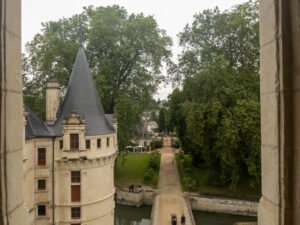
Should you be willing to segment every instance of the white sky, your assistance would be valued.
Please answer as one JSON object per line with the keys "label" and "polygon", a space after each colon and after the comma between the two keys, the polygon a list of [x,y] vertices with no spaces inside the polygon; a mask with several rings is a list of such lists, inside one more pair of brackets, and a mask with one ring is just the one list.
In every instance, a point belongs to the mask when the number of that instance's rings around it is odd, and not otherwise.
{"label": "white sky", "polygon": [[[75,14],[82,12],[82,8],[89,5],[100,6],[104,6],[116,4],[122,6],[130,13],[139,13],[143,12],[146,15],[153,15],[162,29],[166,30],[167,34],[172,37],[174,45],[173,50],[173,54],[176,56],[179,52],[177,34],[182,31],[185,25],[193,21],[193,15],[204,10],[204,9],[213,8],[217,6],[221,9],[227,9],[233,7],[231,6],[247,1],[245,0],[167,0],[89,0],[22,0],[22,46],[24,47],[25,43],[31,40],[36,33],[40,32],[42,22],[46,22],[52,20],[57,20],[63,17],[69,17]],[[155,98],[165,99],[171,91],[171,86],[163,87],[163,85]]]}

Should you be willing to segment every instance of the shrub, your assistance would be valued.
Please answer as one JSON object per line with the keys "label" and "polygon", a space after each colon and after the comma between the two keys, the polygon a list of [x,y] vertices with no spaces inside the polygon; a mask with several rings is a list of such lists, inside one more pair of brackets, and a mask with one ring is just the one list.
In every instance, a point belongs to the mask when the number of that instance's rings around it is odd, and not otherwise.
{"label": "shrub", "polygon": [[161,140],[152,140],[150,143],[151,150],[152,149],[154,149],[161,148],[163,145]]}
{"label": "shrub", "polygon": [[180,148],[180,144],[179,140],[174,140],[174,142],[172,142],[172,146],[170,147],[175,148],[177,149]]}

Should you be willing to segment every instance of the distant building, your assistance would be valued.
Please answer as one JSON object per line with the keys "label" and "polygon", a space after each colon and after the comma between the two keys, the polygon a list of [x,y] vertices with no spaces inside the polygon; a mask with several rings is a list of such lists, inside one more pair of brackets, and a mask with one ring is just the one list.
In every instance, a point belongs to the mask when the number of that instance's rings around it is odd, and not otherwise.
{"label": "distant building", "polygon": [[148,147],[150,144],[152,140],[158,139],[159,135],[159,128],[157,123],[154,118],[158,118],[158,115],[159,111],[157,110],[153,110],[155,111],[148,111],[144,112],[141,118],[141,122],[137,127],[137,134],[133,141],[135,143],[139,146]]}
{"label": "distant building", "polygon": [[46,123],[37,117],[29,108],[25,107],[25,139],[23,156],[24,202],[31,219],[31,224],[40,225],[52,224],[61,225],[114,225],[114,164],[117,148],[117,138],[116,134],[117,124],[112,115],[105,115],[90,72],[84,49],[80,47],[77,56],[63,102],[60,105],[59,84],[55,79],[48,80],[46,90]]}

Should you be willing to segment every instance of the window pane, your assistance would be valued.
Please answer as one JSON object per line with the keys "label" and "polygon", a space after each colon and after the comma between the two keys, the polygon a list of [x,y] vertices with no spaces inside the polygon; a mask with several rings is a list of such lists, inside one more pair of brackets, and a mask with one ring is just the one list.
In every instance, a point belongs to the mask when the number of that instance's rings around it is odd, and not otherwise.
{"label": "window pane", "polygon": [[86,149],[90,149],[90,140],[86,140]]}
{"label": "window pane", "polygon": [[72,207],[71,210],[71,218],[74,219],[79,219],[81,216],[81,211],[80,207]]}
{"label": "window pane", "polygon": [[78,150],[79,148],[79,134],[70,134],[70,149],[74,150]]}
{"label": "window pane", "polygon": [[63,140],[61,140],[59,141],[60,149],[61,151],[63,148]]}
{"label": "window pane", "polygon": [[45,166],[46,164],[46,149],[44,148],[38,148],[38,165],[41,166]]}
{"label": "window pane", "polygon": [[71,171],[71,183],[80,183],[81,181],[81,172],[79,171]]}
{"label": "window pane", "polygon": [[46,216],[46,205],[38,205],[38,216]]}
{"label": "window pane", "polygon": [[74,202],[80,202],[81,197],[80,194],[80,185],[72,185],[71,188],[71,201]]}
{"label": "window pane", "polygon": [[97,139],[97,148],[101,148],[101,139]]}
{"label": "window pane", "polygon": [[37,181],[38,183],[38,190],[45,190],[46,188],[46,180],[45,179],[41,179]]}
{"label": "window pane", "polygon": [[110,145],[110,138],[107,138],[107,147],[111,146]]}

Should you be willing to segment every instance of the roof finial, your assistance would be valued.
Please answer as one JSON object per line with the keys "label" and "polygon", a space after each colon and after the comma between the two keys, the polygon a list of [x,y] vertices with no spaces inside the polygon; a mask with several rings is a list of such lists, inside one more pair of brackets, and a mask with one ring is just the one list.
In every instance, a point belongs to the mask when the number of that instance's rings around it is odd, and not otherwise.
{"label": "roof finial", "polygon": [[79,15],[79,25],[78,36],[79,46],[82,47],[83,47],[83,40],[84,42],[83,37],[83,26],[82,17],[83,16]]}

